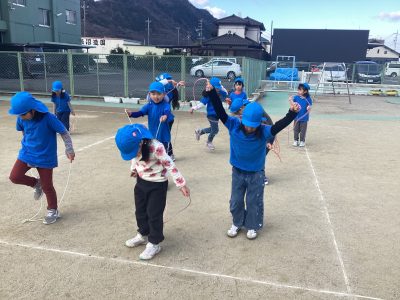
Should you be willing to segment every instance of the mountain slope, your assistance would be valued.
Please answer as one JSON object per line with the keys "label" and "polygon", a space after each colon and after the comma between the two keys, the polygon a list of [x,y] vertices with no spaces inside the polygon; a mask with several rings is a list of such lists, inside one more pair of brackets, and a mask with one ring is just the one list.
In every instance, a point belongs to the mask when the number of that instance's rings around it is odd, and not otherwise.
{"label": "mountain slope", "polygon": [[163,0],[102,0],[98,1],[90,0],[86,1],[88,8],[86,11],[86,36],[97,36],[116,37],[137,40],[143,42],[145,39],[147,45],[147,26],[146,19],[150,18],[150,44],[155,45],[176,45],[178,42],[178,32],[177,27],[180,27],[180,44],[187,43],[188,39],[196,40],[198,35],[196,29],[199,25],[200,19],[203,19],[203,35],[205,39],[217,34],[216,33],[215,19],[207,10],[195,8],[188,0]]}

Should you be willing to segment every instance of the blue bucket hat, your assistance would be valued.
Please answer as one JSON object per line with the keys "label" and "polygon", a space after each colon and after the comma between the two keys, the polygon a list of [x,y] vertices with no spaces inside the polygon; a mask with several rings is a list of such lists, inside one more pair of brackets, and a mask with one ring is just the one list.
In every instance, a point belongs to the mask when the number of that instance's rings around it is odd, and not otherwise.
{"label": "blue bucket hat", "polygon": [[221,81],[220,79],[216,77],[212,77],[209,82],[210,82],[210,83],[213,87],[218,89],[222,89]]}
{"label": "blue bucket hat", "polygon": [[54,92],[61,91],[63,88],[62,82],[60,81],[54,81],[52,85],[52,92]]}
{"label": "blue bucket hat", "polygon": [[155,91],[161,93],[165,93],[165,89],[163,84],[159,82],[156,81],[156,82],[151,83],[149,87],[149,92],[153,92]]}
{"label": "blue bucket hat", "polygon": [[303,87],[307,90],[310,90],[311,89],[308,83],[302,83]]}
{"label": "blue bucket hat", "polygon": [[159,75],[155,78],[156,81],[160,81],[165,79],[169,80],[173,78],[172,77],[169,73],[163,73]]}
{"label": "blue bucket hat", "polygon": [[9,114],[16,115],[21,115],[33,110],[43,113],[47,113],[49,111],[47,107],[41,102],[35,99],[30,93],[26,92],[17,92],[11,99],[11,107],[9,110]]}
{"label": "blue bucket hat", "polygon": [[236,84],[237,82],[241,82],[243,86],[244,84],[244,79],[240,77],[239,77],[235,79],[234,83]]}
{"label": "blue bucket hat", "polygon": [[120,152],[121,156],[124,160],[132,160],[137,155],[140,143],[144,139],[152,139],[153,137],[151,133],[144,125],[138,124],[130,124],[118,129],[115,139],[116,144]]}
{"label": "blue bucket hat", "polygon": [[245,107],[245,108],[242,115],[242,123],[246,126],[252,127],[255,128],[259,126],[260,126],[262,119],[264,111],[260,104],[254,102],[249,104]]}
{"label": "blue bucket hat", "polygon": [[238,112],[243,105],[244,105],[244,101],[242,99],[238,98],[236,99],[232,102],[232,103],[230,107],[230,111],[233,113],[234,113]]}

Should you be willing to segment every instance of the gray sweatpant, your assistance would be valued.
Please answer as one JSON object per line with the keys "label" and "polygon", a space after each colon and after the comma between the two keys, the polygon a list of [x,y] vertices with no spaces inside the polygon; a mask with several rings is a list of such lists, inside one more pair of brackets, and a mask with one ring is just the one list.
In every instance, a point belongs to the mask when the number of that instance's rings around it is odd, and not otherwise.
{"label": "gray sweatpant", "polygon": [[299,141],[299,134],[300,136],[300,141],[305,142],[307,127],[308,122],[304,122],[300,121],[299,122],[295,122],[294,129],[294,139],[295,141]]}

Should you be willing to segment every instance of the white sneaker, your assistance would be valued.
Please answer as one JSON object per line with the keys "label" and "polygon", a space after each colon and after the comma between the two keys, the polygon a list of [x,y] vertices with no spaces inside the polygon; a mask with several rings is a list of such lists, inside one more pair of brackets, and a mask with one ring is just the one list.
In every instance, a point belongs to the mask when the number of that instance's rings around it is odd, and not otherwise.
{"label": "white sneaker", "polygon": [[56,209],[48,209],[47,211],[47,215],[45,216],[43,220],[43,224],[44,224],[48,225],[56,222],[58,218],[60,218],[61,217],[59,211]]}
{"label": "white sneaker", "polygon": [[201,130],[200,129],[196,129],[195,132],[195,136],[197,141],[201,140],[200,139],[201,134]]}
{"label": "white sneaker", "polygon": [[131,239],[127,240],[125,243],[126,246],[132,248],[146,243],[147,241],[147,237],[143,236],[139,233],[136,236]]}
{"label": "white sneaker", "polygon": [[212,143],[208,142],[207,141],[206,146],[207,146],[209,150],[215,150],[215,147]]}
{"label": "white sneaker", "polygon": [[299,143],[299,147],[305,147],[305,145],[306,145],[304,141],[302,141]]}
{"label": "white sneaker", "polygon": [[149,260],[151,259],[157,254],[161,251],[161,246],[157,244],[158,245],[151,244],[153,243],[148,242],[145,249],[139,256],[140,259],[143,260]]}
{"label": "white sneaker", "polygon": [[239,228],[232,224],[231,228],[227,231],[227,235],[232,238],[237,236],[239,229]]}
{"label": "white sneaker", "polygon": [[248,230],[247,234],[247,238],[251,240],[256,238],[257,236],[257,232],[254,230]]}
{"label": "white sneaker", "polygon": [[37,179],[37,183],[36,184],[33,188],[34,188],[34,198],[35,200],[39,200],[42,197],[43,193],[42,187],[39,179]]}
{"label": "white sneaker", "polygon": [[299,146],[299,142],[295,140],[292,145],[295,147]]}

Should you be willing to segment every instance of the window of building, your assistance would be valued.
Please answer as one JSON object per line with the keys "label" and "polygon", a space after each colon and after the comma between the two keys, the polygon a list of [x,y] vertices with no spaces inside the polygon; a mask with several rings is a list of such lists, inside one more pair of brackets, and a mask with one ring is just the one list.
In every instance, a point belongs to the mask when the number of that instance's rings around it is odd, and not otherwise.
{"label": "window of building", "polygon": [[66,10],[66,22],[67,24],[71,24],[76,25],[77,19],[76,15],[76,11],[68,10]]}
{"label": "window of building", "polygon": [[39,9],[39,25],[42,26],[50,26],[50,11],[46,9]]}
{"label": "window of building", "polygon": [[389,51],[384,51],[384,54],[387,54],[388,52]]}
{"label": "window of building", "polygon": [[26,6],[26,0],[13,0],[12,3],[14,5],[22,6]]}
{"label": "window of building", "polygon": [[377,49],[377,54],[379,54],[380,50],[381,49]]}

